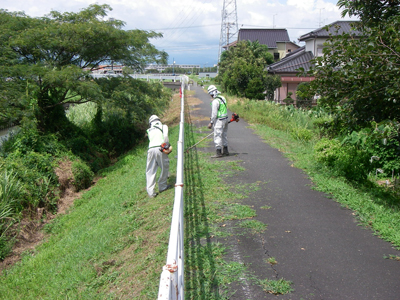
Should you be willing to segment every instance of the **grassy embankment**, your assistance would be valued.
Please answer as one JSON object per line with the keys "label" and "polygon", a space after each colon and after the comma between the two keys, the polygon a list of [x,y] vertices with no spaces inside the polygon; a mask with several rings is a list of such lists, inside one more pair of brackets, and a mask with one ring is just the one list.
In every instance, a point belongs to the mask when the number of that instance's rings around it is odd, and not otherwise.
{"label": "grassy embankment", "polygon": [[[79,198],[65,215],[60,215],[45,227],[46,235],[43,243],[34,250],[25,252],[20,262],[2,271],[0,278],[0,299],[156,299],[158,290],[159,277],[166,258],[174,191],[173,188],[150,200],[147,196],[145,189],[146,142],[118,160],[115,165],[99,172],[100,180]],[[237,202],[246,195],[233,194],[230,187],[222,182],[223,178],[233,175],[232,169],[239,169],[235,162],[227,165],[217,161],[210,162],[208,156],[193,149],[185,156],[185,219],[186,293],[187,299],[228,299],[231,293],[228,286],[232,282],[239,281],[246,267],[236,262],[227,262],[223,260],[224,246],[214,242],[213,236],[221,233],[221,223],[225,220],[239,219],[246,220],[255,214],[254,210]],[[176,97],[164,118],[171,127],[170,132],[171,145],[176,145],[178,134],[179,102]],[[187,125],[185,142],[188,147],[203,136],[195,133],[192,127]],[[170,157],[171,183],[175,181],[176,160],[174,151]],[[224,170],[223,175],[216,179],[212,171],[217,167]],[[254,278],[256,284],[262,283]]]}
{"label": "grassy embankment", "polygon": [[[147,196],[145,186],[146,142],[124,156],[113,166],[98,173],[102,178],[73,205],[68,214],[60,215],[46,227],[47,234],[43,243],[33,251],[26,252],[21,262],[3,271],[0,277],[0,299],[156,299],[160,273],[165,261],[174,193],[172,188],[151,201]],[[207,155],[194,149],[185,155],[185,219],[186,299],[228,299],[233,292],[229,290],[230,283],[240,281],[246,269],[245,265],[232,261],[224,261],[225,246],[215,242],[215,237],[227,234],[221,225],[227,220],[238,220],[245,230],[250,229],[249,233],[264,231],[263,224],[253,224],[251,218],[255,213],[253,209],[240,204],[240,199],[247,196],[234,194],[231,187],[222,181],[241,169],[235,162],[226,165],[217,160],[210,161]],[[353,186],[343,179],[331,176],[328,169],[314,166],[312,155],[312,147],[316,138],[308,139],[313,123],[302,116],[285,115],[273,110],[267,115],[265,108],[231,104],[230,108],[252,123],[268,123],[253,126],[268,143],[277,148],[294,161],[295,166],[305,169],[310,174],[318,189],[330,194],[338,201],[355,212],[362,223],[372,227],[381,236],[395,245],[400,246],[399,210],[390,194],[381,188],[371,189]],[[263,280],[250,276],[252,283],[264,286],[265,291],[285,293],[290,290],[290,286],[282,289],[280,282],[273,282],[267,286]],[[195,133],[198,129],[187,126],[185,140],[186,146],[192,145],[206,134]],[[170,125],[177,123],[179,112],[179,102],[176,97],[166,115]],[[174,183],[176,164],[174,151],[171,157],[171,174],[170,183]],[[172,145],[176,145],[178,127],[171,126],[170,135]],[[224,169],[223,176],[213,177],[215,167]],[[247,191],[258,187],[247,185]],[[282,129],[282,125],[287,123],[287,128]],[[259,101],[256,105],[266,105]],[[294,130],[288,127],[300,128]]]}

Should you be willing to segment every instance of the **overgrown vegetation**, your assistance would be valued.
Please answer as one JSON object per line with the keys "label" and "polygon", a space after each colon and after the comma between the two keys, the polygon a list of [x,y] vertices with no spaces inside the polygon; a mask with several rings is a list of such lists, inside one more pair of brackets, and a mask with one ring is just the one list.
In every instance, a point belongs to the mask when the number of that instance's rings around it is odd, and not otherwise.
{"label": "overgrown vegetation", "polygon": [[[256,124],[257,131],[272,145],[278,148],[293,160],[297,166],[306,170],[316,184],[315,188],[333,196],[338,201],[348,208],[353,209],[362,223],[373,228],[383,238],[400,248],[400,221],[400,203],[398,179],[392,177],[392,171],[384,168],[396,166],[400,163],[399,156],[391,154],[392,145],[382,143],[379,134],[354,133],[350,135],[331,137],[326,125],[333,117],[322,109],[317,107],[311,110],[296,109],[290,106],[281,106],[271,102],[250,101],[246,99],[228,98],[230,108],[251,123]],[[380,158],[373,155],[380,151]],[[380,185],[381,180],[386,184]],[[376,130],[371,127],[370,131]],[[375,170],[380,169],[382,173]]]}
{"label": "overgrown vegetation", "polygon": [[[170,219],[173,203],[173,188],[161,194],[153,201],[149,201],[145,188],[145,169],[146,145],[142,144],[119,159],[112,167],[99,171],[102,179],[74,203],[68,214],[59,216],[45,227],[47,234],[45,242],[34,250],[24,253],[22,261],[10,268],[3,271],[0,277],[0,299],[52,299],[63,297],[86,299],[153,299],[157,297],[159,278],[166,258]],[[242,224],[252,234],[264,231],[267,225],[256,222],[250,222],[255,216],[255,210],[239,203],[244,196],[232,190],[227,184],[221,184],[225,176],[232,176],[241,169],[233,162],[226,164],[220,161],[210,161],[207,154],[198,152],[194,149],[187,154],[185,166],[185,248],[186,294],[189,299],[229,299],[234,292],[229,289],[232,283],[241,281],[244,273],[248,272],[245,264],[223,259],[227,249],[215,240],[214,236],[224,236],[220,225],[232,221]],[[179,101],[174,100],[166,116],[166,123],[177,122],[173,114],[179,115],[179,109],[174,108]],[[185,141],[189,145],[200,137],[190,126],[187,126]],[[170,156],[170,185],[175,180],[176,160]],[[170,140],[173,145],[178,137],[178,127],[170,126]],[[224,175],[216,179],[210,171],[217,167],[225,170]],[[261,286],[261,280],[250,276],[252,283]],[[244,185],[240,190],[247,190]]]}
{"label": "overgrown vegetation", "polygon": [[399,38],[400,10],[398,1],[356,1],[340,0],[337,5],[344,9],[342,15],[358,16],[360,21],[351,23],[353,28],[349,33],[332,35],[325,45],[322,56],[317,57],[312,61],[313,66],[307,74],[316,77],[307,88],[301,90],[300,95],[306,98],[315,95],[319,96],[318,105],[323,107],[331,113],[332,119],[321,123],[327,137],[338,141],[321,141],[315,150],[319,152],[318,158],[337,170],[342,169],[339,173],[350,179],[363,180],[371,173],[382,173],[384,178],[391,177],[392,183],[400,172],[400,133],[399,82],[395,74],[399,72],[400,59],[398,43]]}
{"label": "overgrown vegetation", "polygon": [[[148,40],[162,36],[156,33],[137,30],[123,30],[124,22],[113,19],[105,20],[107,12],[111,10],[111,6],[93,4],[77,13],[61,13],[54,11],[42,18],[31,18],[23,13],[0,10],[1,43],[0,48],[0,124],[14,122],[19,127],[0,147],[0,177],[7,178],[5,186],[19,187],[17,197],[3,196],[0,205],[1,218],[0,225],[0,259],[4,258],[10,249],[18,230],[9,230],[24,217],[33,220],[56,212],[58,200],[69,184],[77,191],[88,188],[92,183],[95,173],[108,166],[115,159],[143,141],[149,115],[162,113],[168,107],[172,94],[159,83],[149,83],[131,78],[126,71],[121,77],[94,79],[88,73],[105,62],[123,63],[131,69],[140,69],[148,61],[161,62],[166,59],[166,53],[157,50]],[[55,173],[62,163],[63,169],[59,175]],[[68,174],[61,179],[61,173]]]}

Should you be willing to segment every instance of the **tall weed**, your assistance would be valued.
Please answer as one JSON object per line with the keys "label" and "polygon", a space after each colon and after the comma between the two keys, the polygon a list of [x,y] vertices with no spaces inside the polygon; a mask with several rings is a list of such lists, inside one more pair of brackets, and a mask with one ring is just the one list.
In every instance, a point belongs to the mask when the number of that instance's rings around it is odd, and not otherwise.
{"label": "tall weed", "polygon": [[257,101],[245,99],[237,99],[229,104],[229,108],[237,113],[251,123],[263,124],[275,129],[290,132],[293,138],[303,141],[309,141],[319,136],[319,130],[314,124],[320,118],[328,116],[325,112],[316,109],[312,110],[300,109],[295,108],[293,105],[285,106],[269,101]]}
{"label": "tall weed", "polygon": [[15,212],[15,208],[14,204],[18,198],[20,194],[21,190],[21,186],[15,174],[11,173],[6,170],[2,170],[0,173],[0,260],[4,259],[11,249],[11,244],[9,240],[6,235],[7,231],[14,222],[15,221],[13,217]]}
{"label": "tall weed", "polygon": [[87,102],[87,103],[80,104],[78,105],[70,106],[66,112],[66,115],[69,120],[76,125],[81,128],[86,128],[90,127],[91,122],[95,116],[97,112],[98,106],[96,103],[91,102]]}
{"label": "tall weed", "polygon": [[372,167],[368,160],[370,155],[367,151],[358,149],[353,145],[342,144],[339,140],[324,138],[318,141],[314,147],[315,154],[314,156],[317,162],[324,164],[332,168],[333,173],[337,176],[342,176],[350,180],[359,181],[366,179],[369,173],[372,169]]}

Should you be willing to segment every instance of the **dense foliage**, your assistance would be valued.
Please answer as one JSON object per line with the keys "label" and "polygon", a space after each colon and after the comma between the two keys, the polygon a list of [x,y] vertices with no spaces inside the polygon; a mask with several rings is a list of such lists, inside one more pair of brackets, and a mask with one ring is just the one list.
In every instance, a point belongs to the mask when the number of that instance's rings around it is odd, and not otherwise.
{"label": "dense foliage", "polygon": [[268,52],[268,47],[259,43],[258,41],[253,42],[247,41],[240,41],[237,45],[222,53],[219,65],[219,72],[217,80],[225,91],[232,94],[251,99],[272,99],[274,91],[282,85],[279,76],[268,75],[265,71],[265,66],[274,62],[273,55]]}
{"label": "dense foliage", "polygon": [[310,90],[304,89],[299,93],[307,97],[314,94],[319,96],[318,104],[329,109],[334,118],[320,122],[320,127],[327,137],[338,140],[329,142],[322,140],[315,148],[317,160],[325,163],[350,179],[357,180],[365,179],[369,173],[381,173],[385,176],[394,176],[400,174],[400,138],[399,134],[400,124],[400,82],[398,76],[400,69],[400,3],[396,1],[357,1],[342,0],[337,3],[343,9],[343,15],[356,16],[361,20],[353,24],[353,30],[349,33],[331,36],[330,40],[325,45],[322,56],[314,59],[314,66],[308,74],[316,77],[310,84]]}
{"label": "dense foliage", "polygon": [[400,83],[398,79],[398,74],[400,70],[400,48],[398,42],[400,38],[400,17],[399,4],[394,4],[394,1],[338,1],[345,8],[344,13],[361,17],[361,22],[354,24],[354,32],[347,34],[333,36],[324,49],[324,55],[314,60],[315,66],[310,72],[315,78],[311,85],[314,92],[321,96],[320,104],[327,105],[333,110],[340,108],[340,112],[336,115],[348,130],[352,130],[367,126],[373,121],[380,122],[387,120],[399,120],[400,114],[400,107],[398,103],[400,96]]}
{"label": "dense foliage", "polygon": [[[110,161],[135,146],[143,139],[149,115],[162,113],[169,104],[171,92],[160,83],[151,83],[133,79],[125,72],[121,77],[94,79],[88,73],[101,64],[113,62],[123,64],[130,69],[140,69],[148,62],[166,62],[166,54],[157,50],[149,43],[149,39],[161,36],[155,33],[138,30],[122,30],[124,23],[115,19],[105,20],[109,6],[95,4],[77,13],[60,13],[53,11],[44,18],[31,18],[21,13],[11,13],[0,9],[0,124],[12,121],[18,124],[19,129],[0,145],[0,260],[9,252],[15,233],[11,226],[23,216],[38,218],[37,212],[54,213],[57,209],[57,203],[64,187],[57,172],[61,164],[68,164],[68,169],[62,170],[66,181],[71,183],[77,191],[91,185],[95,172],[109,165]],[[91,108],[91,114],[87,114],[87,107]]]}
{"label": "dense foliage", "polygon": [[11,13],[0,9],[0,88],[2,92],[0,103],[2,113],[1,118],[20,120],[23,116],[35,120],[40,130],[44,132],[69,132],[68,123],[65,117],[63,105],[79,103],[90,101],[98,101],[103,98],[101,87],[87,75],[89,71],[103,63],[117,62],[134,69],[139,69],[146,63],[152,61],[161,61],[165,62],[167,55],[155,49],[153,45],[149,43],[149,39],[160,37],[157,33],[138,30],[123,30],[124,22],[112,19],[106,20],[107,11],[112,9],[107,5],[101,5],[93,4],[77,13],[60,13],[53,10],[48,16],[40,18],[32,18],[20,13]]}

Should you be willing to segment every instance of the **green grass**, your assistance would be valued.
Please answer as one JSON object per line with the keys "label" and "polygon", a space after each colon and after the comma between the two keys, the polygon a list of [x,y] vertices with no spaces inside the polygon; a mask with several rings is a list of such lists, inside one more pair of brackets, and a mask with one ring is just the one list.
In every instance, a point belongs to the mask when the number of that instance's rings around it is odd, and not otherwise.
{"label": "green grass", "polygon": [[[102,177],[97,184],[75,201],[68,214],[59,216],[45,227],[46,235],[44,242],[33,251],[27,251],[19,263],[4,271],[0,276],[0,299],[153,299],[157,297],[159,279],[166,257],[173,201],[173,188],[150,200],[145,190],[146,145],[142,145],[120,159],[116,164],[100,173]],[[220,226],[226,221],[248,219],[255,217],[255,211],[250,207],[240,204],[240,200],[247,196],[233,191],[232,187],[224,183],[224,179],[235,174],[238,170],[235,163],[225,164],[221,161],[210,160],[209,155],[194,150],[185,155],[185,251],[186,291],[187,299],[228,299],[232,294],[229,287],[231,283],[241,280],[247,268],[241,263],[224,260],[225,246],[215,241],[215,236],[224,236]],[[175,179],[176,160],[171,156],[171,184]],[[176,143],[178,131],[177,127],[170,129],[170,141]],[[250,190],[256,190],[260,183],[246,186]],[[215,168],[222,170],[222,176],[215,176]],[[187,142],[192,143],[188,137]]]}
{"label": "green grass", "polygon": [[[34,250],[25,252],[20,262],[0,273],[0,299],[153,299],[157,297],[160,274],[165,263],[175,189],[171,189],[150,200],[145,189],[146,183],[145,174],[147,143],[144,143],[118,160],[116,164],[100,172],[101,179],[78,199],[74,203],[67,214],[58,216],[45,227],[45,240]],[[230,289],[231,283],[240,282],[248,270],[244,264],[233,261],[227,261],[224,257],[227,250],[216,238],[232,234],[223,225],[233,220],[235,224],[246,221],[253,221],[256,214],[254,209],[239,202],[261,186],[262,182],[236,187],[227,185],[224,180],[244,170],[239,161],[227,163],[210,159],[208,155],[194,149],[185,154],[185,208],[185,283],[187,299],[229,299],[233,293]],[[195,129],[188,125],[185,140],[186,145],[193,145],[202,136],[194,133]],[[175,182],[176,158],[175,150],[170,157],[170,185]],[[178,127],[170,127],[170,143],[175,145],[178,137]],[[250,222],[246,230],[261,230],[260,224]],[[260,284],[254,279],[253,284]]]}
{"label": "green grass", "polygon": [[272,265],[274,265],[278,263],[275,257],[269,257],[267,260],[268,263]]}
{"label": "green grass", "polygon": [[291,281],[287,281],[283,279],[275,280],[269,280],[267,279],[261,282],[264,291],[268,293],[277,295],[280,294],[285,294],[289,293],[293,291],[292,286],[291,288],[292,283]]}
{"label": "green grass", "polygon": [[[249,230],[256,235],[266,229],[266,225],[251,218],[256,217],[256,210],[239,202],[250,193],[259,189],[261,182],[239,186],[229,186],[229,177],[233,176],[243,170],[239,167],[240,161],[236,161],[227,163],[220,160],[211,160],[209,155],[193,149],[185,156],[185,246],[186,256],[185,275],[186,299],[202,299],[206,300],[221,299],[229,299],[233,293],[231,286],[235,282],[240,284],[244,276],[255,285],[260,285],[259,280],[252,275],[244,264],[234,261],[227,261],[225,257],[227,250],[223,244],[216,242],[217,238],[221,238],[232,235],[230,227],[243,224],[243,231]],[[199,139],[200,134],[195,134],[196,128],[188,126],[185,141],[189,146]]]}
{"label": "green grass", "polygon": [[241,222],[240,223],[240,227],[250,229],[253,234],[257,233],[261,233],[265,231],[267,227],[267,225],[257,220],[245,220]]}
{"label": "green grass", "polygon": [[[85,193],[75,203],[68,214],[59,216],[46,226],[47,235],[43,243],[34,250],[26,252],[18,264],[2,272],[0,279],[0,299],[155,299],[157,295],[159,277],[165,262],[173,200],[173,189],[167,191],[150,201],[145,190],[146,183],[145,172],[147,146],[143,145],[121,158],[114,166],[100,172],[102,177],[95,186]],[[177,128],[170,130],[170,141],[177,141]],[[174,178],[176,159],[171,159],[171,173]]]}
{"label": "green grass", "polygon": [[[255,130],[268,144],[280,151],[293,162],[293,166],[306,170],[313,182],[312,188],[325,193],[345,207],[353,210],[355,215],[362,224],[372,229],[376,235],[390,242],[400,250],[400,199],[389,190],[383,187],[378,186],[370,181],[355,183],[350,182],[342,177],[338,177],[328,168],[315,162],[313,148],[318,136],[316,129],[311,126],[315,116],[308,116],[305,111],[293,112],[292,116],[286,111],[272,104],[262,104],[255,102],[244,101],[244,103],[231,105],[230,109],[245,117],[248,122],[252,123]],[[304,140],[293,135],[293,131],[289,130],[290,127],[299,127],[298,123],[311,125],[307,128],[315,131],[313,138]],[[282,120],[285,124],[283,130],[274,129],[276,123],[275,119]],[[282,115],[279,117],[279,110]]]}

